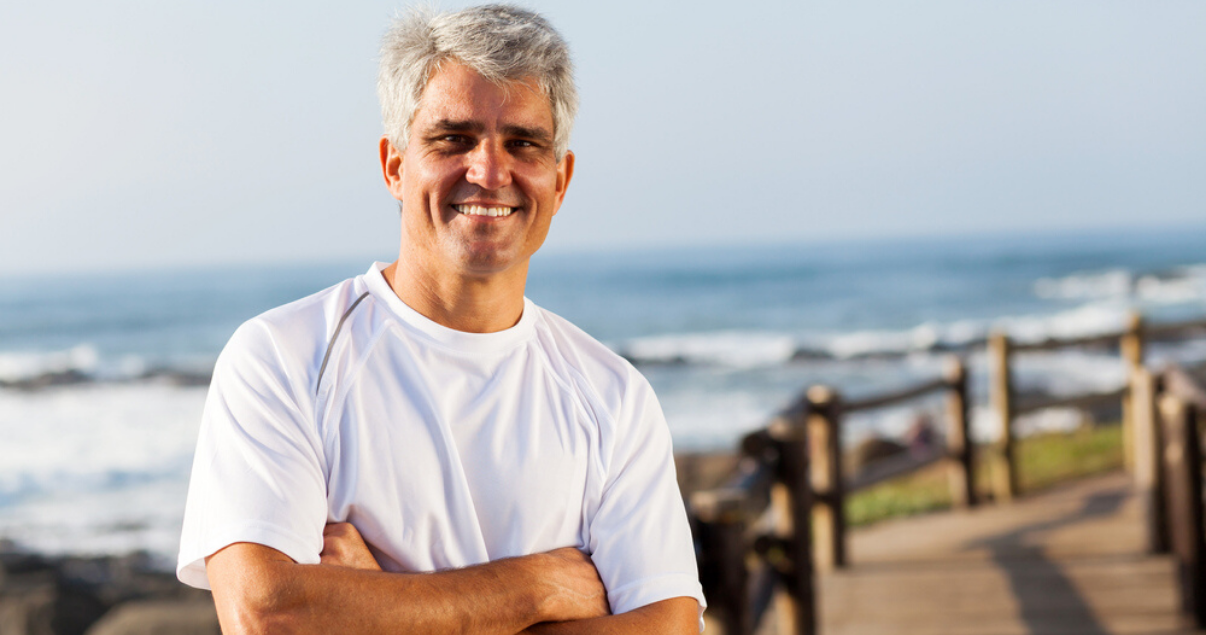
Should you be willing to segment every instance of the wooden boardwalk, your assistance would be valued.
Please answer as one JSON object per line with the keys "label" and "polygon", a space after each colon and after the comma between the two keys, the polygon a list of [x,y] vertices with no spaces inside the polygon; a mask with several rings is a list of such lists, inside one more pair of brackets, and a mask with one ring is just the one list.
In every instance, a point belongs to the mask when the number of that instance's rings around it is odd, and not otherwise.
{"label": "wooden boardwalk", "polygon": [[1166,556],[1148,556],[1144,550],[1142,516],[1128,477],[1120,472],[1078,482],[1002,505],[986,505],[971,511],[943,513],[882,523],[850,534],[850,567],[818,578],[821,635],[899,634],[904,635],[1107,635],[1122,634],[1177,635],[1197,633],[1179,613],[1173,560]]}

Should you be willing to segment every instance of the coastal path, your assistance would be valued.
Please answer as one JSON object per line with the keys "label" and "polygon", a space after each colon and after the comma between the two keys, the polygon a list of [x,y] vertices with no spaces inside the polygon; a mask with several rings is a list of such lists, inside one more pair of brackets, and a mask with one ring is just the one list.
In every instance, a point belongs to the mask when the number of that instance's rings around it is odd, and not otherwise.
{"label": "coastal path", "polygon": [[1174,560],[1169,555],[1149,555],[1141,501],[1128,475],[1121,471],[1072,483],[1002,505],[986,506],[884,522],[849,532],[849,566],[817,576],[818,627],[824,635],[900,634],[1001,635],[1165,635],[1198,633],[1180,610]]}

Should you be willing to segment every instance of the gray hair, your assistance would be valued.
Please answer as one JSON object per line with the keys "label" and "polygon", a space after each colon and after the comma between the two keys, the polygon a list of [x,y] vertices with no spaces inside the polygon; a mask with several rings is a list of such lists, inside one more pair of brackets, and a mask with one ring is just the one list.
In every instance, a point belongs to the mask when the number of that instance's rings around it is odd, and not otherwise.
{"label": "gray hair", "polygon": [[443,62],[450,61],[464,64],[488,80],[501,84],[532,78],[548,96],[554,127],[554,149],[558,161],[565,155],[577,109],[577,95],[567,43],[541,15],[510,5],[485,5],[451,13],[438,13],[429,8],[416,8],[395,20],[383,39],[377,87],[386,135],[398,150],[404,149],[409,141],[409,130],[427,84]]}

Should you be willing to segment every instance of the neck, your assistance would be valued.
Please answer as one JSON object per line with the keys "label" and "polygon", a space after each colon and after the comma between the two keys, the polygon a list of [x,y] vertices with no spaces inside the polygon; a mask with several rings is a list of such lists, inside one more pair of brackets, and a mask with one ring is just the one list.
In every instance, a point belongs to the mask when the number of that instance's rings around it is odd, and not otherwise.
{"label": "neck", "polygon": [[493,276],[434,276],[426,268],[409,263],[403,254],[383,271],[384,277],[394,291],[404,303],[425,317],[443,326],[463,332],[482,333],[498,332],[514,326],[521,318],[524,306],[523,297],[526,279],[527,263],[522,264],[521,270]]}

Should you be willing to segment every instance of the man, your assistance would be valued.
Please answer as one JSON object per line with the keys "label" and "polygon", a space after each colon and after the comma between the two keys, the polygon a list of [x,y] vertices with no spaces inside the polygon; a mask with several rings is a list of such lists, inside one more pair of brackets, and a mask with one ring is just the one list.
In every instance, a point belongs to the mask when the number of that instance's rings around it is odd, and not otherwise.
{"label": "man", "polygon": [[379,151],[385,182],[401,206],[401,246],[398,261],[251,320],[238,329],[219,359],[207,403],[187,503],[178,574],[188,584],[211,587],[226,632],[695,633],[702,604],[690,536],[674,476],[668,431],[649,385],[630,365],[568,323],[523,298],[529,259],[543,242],[573,175],[574,155],[566,149],[577,102],[566,44],[540,16],[508,6],[486,6],[441,16],[417,12],[393,25],[383,47],[379,86],[386,128]]}

